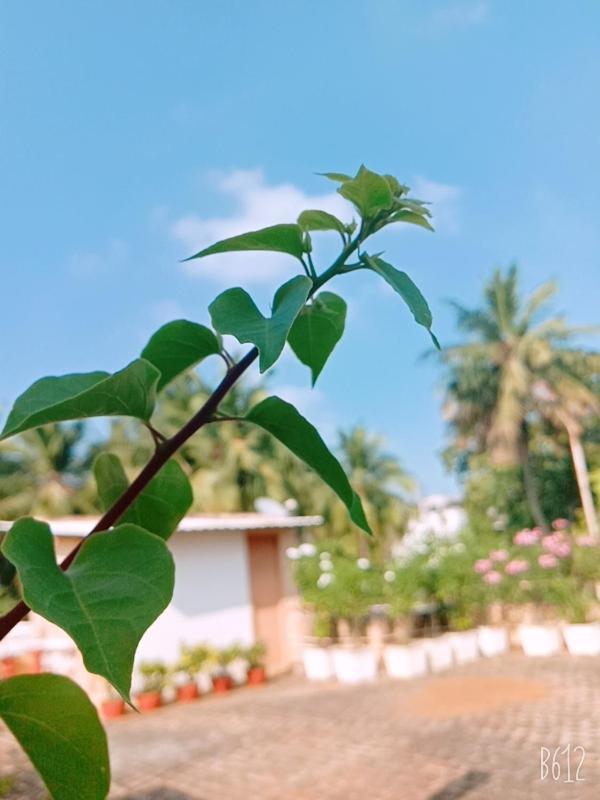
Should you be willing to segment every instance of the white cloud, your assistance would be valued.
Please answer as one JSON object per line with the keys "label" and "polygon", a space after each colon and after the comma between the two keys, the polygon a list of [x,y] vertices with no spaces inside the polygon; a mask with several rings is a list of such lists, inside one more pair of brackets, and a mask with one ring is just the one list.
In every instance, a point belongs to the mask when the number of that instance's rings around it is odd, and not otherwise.
{"label": "white cloud", "polygon": [[[217,192],[231,199],[236,205],[234,213],[228,216],[208,217],[189,215],[175,221],[171,227],[171,233],[187,253],[192,253],[221,239],[281,222],[294,222],[301,211],[310,208],[322,209],[336,215],[346,222],[352,218],[352,207],[334,191],[318,195],[307,194],[292,184],[267,185],[262,169],[251,170],[236,170],[226,174],[216,174],[212,176],[212,184]],[[294,267],[290,256],[274,253],[246,252],[219,255],[209,270],[206,264],[194,261],[185,263],[184,268],[191,274],[209,277],[222,284],[229,284],[233,281],[246,284],[269,282],[276,278],[291,274]]]}
{"label": "white cloud", "polygon": [[458,233],[460,228],[459,207],[461,192],[459,187],[434,181],[418,175],[414,181],[411,191],[412,195],[431,204],[431,210],[433,217],[432,222],[437,232]]}
{"label": "white cloud", "polygon": [[430,18],[432,26],[438,29],[448,30],[453,29],[464,29],[477,26],[487,21],[489,13],[489,3],[485,0],[454,0],[453,2],[439,3],[436,8],[432,10]]}
{"label": "white cloud", "polygon": [[102,252],[86,251],[76,251],[68,258],[67,268],[70,275],[79,279],[86,279],[93,278],[123,266],[126,262],[128,257],[128,247],[124,242],[116,239],[109,242]]}

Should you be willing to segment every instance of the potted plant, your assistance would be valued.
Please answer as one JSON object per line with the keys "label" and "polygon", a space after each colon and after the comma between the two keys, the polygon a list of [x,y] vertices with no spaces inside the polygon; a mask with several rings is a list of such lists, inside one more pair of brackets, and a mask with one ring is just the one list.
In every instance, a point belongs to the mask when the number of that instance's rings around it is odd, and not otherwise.
{"label": "potted plant", "polygon": [[163,662],[142,662],[138,668],[138,672],[142,679],[141,687],[136,696],[136,702],[138,709],[142,712],[153,710],[161,706],[162,702],[162,693],[167,684],[169,676],[169,670]]}
{"label": "potted plant", "polygon": [[247,680],[248,684],[254,686],[262,684],[266,681],[266,670],[265,666],[266,648],[265,644],[261,642],[257,642],[245,650],[245,655],[248,667],[247,672]]}
{"label": "potted plant", "polygon": [[417,567],[415,559],[411,559],[401,565],[391,565],[384,571],[384,593],[393,627],[392,640],[385,644],[383,651],[383,662],[387,675],[394,679],[409,679],[425,674],[427,670],[427,655],[422,641],[410,639],[412,631],[412,610],[420,588],[420,571]]}
{"label": "potted plant", "polygon": [[308,681],[327,681],[333,679],[334,673],[331,647],[333,622],[327,613],[314,614],[313,621],[313,636],[305,639],[302,654],[304,673]]}
{"label": "potted plant", "polygon": [[233,681],[229,670],[230,664],[239,657],[240,652],[237,646],[225,648],[216,651],[214,655],[214,665],[212,673],[212,682],[214,693],[221,694],[228,692],[233,686]]}
{"label": "potted plant", "polygon": [[197,698],[200,693],[198,686],[197,679],[198,674],[211,657],[211,650],[207,647],[203,645],[196,645],[194,646],[182,646],[179,660],[175,669],[175,676],[176,695],[179,702],[189,702]]}
{"label": "potted plant", "polygon": [[486,657],[493,657],[507,652],[509,648],[509,641],[508,632],[505,627],[490,625],[483,625],[478,627],[477,634],[478,647],[482,655]]}
{"label": "potted plant", "polygon": [[105,693],[105,698],[101,701],[100,708],[100,712],[103,719],[111,719],[119,717],[125,713],[125,702],[112,686],[106,682]]}
{"label": "potted plant", "polygon": [[576,538],[573,554],[573,570],[575,578],[580,584],[580,590],[576,592],[569,592],[565,598],[565,615],[568,621],[563,627],[562,632],[568,652],[572,655],[581,656],[600,655],[600,623],[588,621],[589,612],[595,601],[595,583],[600,572],[600,542],[594,537],[584,535]]}

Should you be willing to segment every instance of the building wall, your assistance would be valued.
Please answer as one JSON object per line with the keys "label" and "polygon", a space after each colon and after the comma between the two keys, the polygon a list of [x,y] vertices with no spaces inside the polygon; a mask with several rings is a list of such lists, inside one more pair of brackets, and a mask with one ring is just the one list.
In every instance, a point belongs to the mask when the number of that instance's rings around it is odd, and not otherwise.
{"label": "building wall", "polygon": [[168,542],[175,561],[176,573],[175,590],[172,603],[143,636],[135,661],[159,659],[169,662],[177,658],[181,644],[207,642],[219,648],[237,642],[250,645],[254,639],[253,613],[250,592],[248,559],[245,537],[239,532],[188,533],[179,532]]}

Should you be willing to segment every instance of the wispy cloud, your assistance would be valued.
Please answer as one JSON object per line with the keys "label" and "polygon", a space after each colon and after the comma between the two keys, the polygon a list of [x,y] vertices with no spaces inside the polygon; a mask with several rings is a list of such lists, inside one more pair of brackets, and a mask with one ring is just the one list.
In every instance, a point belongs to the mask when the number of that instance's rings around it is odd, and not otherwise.
{"label": "wispy cloud", "polygon": [[436,231],[454,234],[460,231],[460,207],[461,189],[456,186],[435,181],[418,175],[413,182],[412,194],[419,199],[426,201],[431,204],[431,209],[433,217],[433,224]]}
{"label": "wispy cloud", "polygon": [[[294,222],[301,211],[310,208],[322,209],[336,215],[347,222],[352,218],[352,210],[348,203],[334,191],[318,195],[307,194],[299,188],[289,183],[273,185],[267,184],[263,171],[257,170],[236,170],[226,174],[213,175],[212,182],[214,190],[233,201],[235,208],[231,215],[216,217],[185,216],[175,221],[171,227],[171,233],[181,245],[186,253],[190,254],[221,239],[281,222]],[[223,284],[240,281],[246,284],[268,282],[289,272],[290,257],[281,254],[247,252],[220,255],[216,269],[207,269],[205,264],[193,261],[185,264],[185,269],[191,274],[201,274]]]}
{"label": "wispy cloud", "polygon": [[487,0],[453,0],[449,2],[437,2],[430,15],[430,23],[432,27],[441,30],[453,30],[470,28],[481,25],[487,21],[490,9]]}
{"label": "wispy cloud", "polygon": [[100,251],[75,251],[67,260],[67,270],[72,277],[80,279],[91,279],[123,266],[127,260],[129,252],[127,244],[119,240],[112,240]]}

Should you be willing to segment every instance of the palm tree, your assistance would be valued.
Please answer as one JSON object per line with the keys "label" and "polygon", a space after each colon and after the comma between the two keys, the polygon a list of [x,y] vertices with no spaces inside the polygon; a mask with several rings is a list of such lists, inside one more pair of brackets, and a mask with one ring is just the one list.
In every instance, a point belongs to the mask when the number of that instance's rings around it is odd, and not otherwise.
{"label": "palm tree", "polygon": [[86,444],[86,429],[83,422],[65,424],[59,423],[28,431],[2,445],[0,452],[0,518],[13,519],[26,514],[37,514],[47,516],[57,516],[73,513],[86,513],[93,509],[83,490],[86,472],[90,465],[90,456]]}
{"label": "palm tree", "polygon": [[547,404],[541,407],[534,388],[543,380],[561,398],[574,398],[576,391],[589,398],[591,390],[582,377],[566,367],[574,359],[595,358],[595,354],[588,354],[569,346],[582,330],[568,326],[560,315],[543,317],[548,302],[557,290],[553,282],[544,283],[526,300],[520,299],[517,268],[512,265],[505,273],[498,269],[484,289],[484,306],[472,310],[454,302],[458,326],[468,337],[466,341],[445,351],[442,356],[449,370],[445,412],[454,436],[453,450],[462,452],[463,459],[487,451],[494,467],[520,466],[529,507],[535,523],[545,529],[547,525],[530,459],[531,422],[538,413],[547,409]]}

